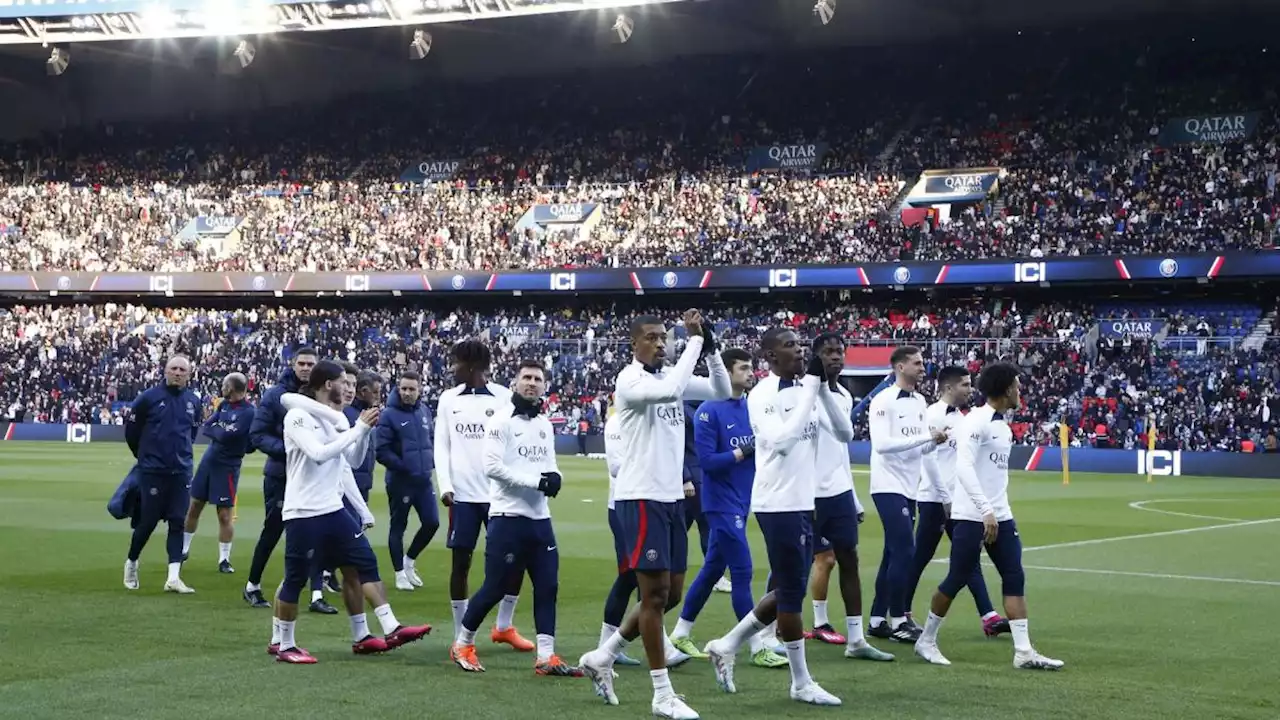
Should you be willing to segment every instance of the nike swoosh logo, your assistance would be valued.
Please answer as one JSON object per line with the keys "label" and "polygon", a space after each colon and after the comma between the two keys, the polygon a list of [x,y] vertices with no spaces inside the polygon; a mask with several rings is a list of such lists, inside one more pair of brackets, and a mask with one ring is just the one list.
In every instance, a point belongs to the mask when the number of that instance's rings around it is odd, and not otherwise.
{"label": "nike swoosh logo", "polygon": [[399,424],[402,426],[402,427],[407,425],[409,421],[406,421]]}
{"label": "nike swoosh logo", "polygon": [[363,532],[355,534],[353,539],[358,539],[363,536]]}
{"label": "nike swoosh logo", "polygon": [[458,410],[454,410],[453,409],[452,414],[458,414],[462,411]]}
{"label": "nike swoosh logo", "polygon": [[516,437],[520,437],[524,434],[522,433],[514,433],[514,436]]}
{"label": "nike swoosh logo", "polygon": [[726,429],[732,429],[734,428],[736,424],[728,424],[726,427]]}
{"label": "nike swoosh logo", "polygon": [[557,546],[548,546],[547,549],[548,552],[553,551],[555,550]]}

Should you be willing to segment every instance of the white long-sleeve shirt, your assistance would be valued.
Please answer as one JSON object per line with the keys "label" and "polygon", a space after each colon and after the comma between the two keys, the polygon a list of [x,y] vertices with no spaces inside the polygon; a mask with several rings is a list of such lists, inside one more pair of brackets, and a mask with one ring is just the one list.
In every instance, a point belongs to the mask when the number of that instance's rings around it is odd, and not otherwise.
{"label": "white long-sleeve shirt", "polygon": [[834,390],[826,388],[819,392],[818,435],[816,440],[817,466],[815,497],[820,498],[834,497],[846,492],[853,492],[857,512],[863,511],[854,486],[847,445],[853,438],[854,433],[851,417],[853,405],[852,396],[842,387],[837,386]]}
{"label": "white long-sleeve shirt", "polygon": [[346,497],[366,525],[372,524],[374,519],[356,484],[352,468],[364,459],[372,428],[358,421],[353,428],[342,413],[301,394],[286,393],[280,401],[287,410],[284,421],[284,438],[286,453],[286,484],[282,515],[284,521],[328,514],[343,509],[342,497]]}
{"label": "white long-sleeve shirt", "polygon": [[782,512],[813,511],[817,471],[818,397],[822,383],[818,377],[806,376],[796,385],[771,373],[757,384],[747,397],[749,416],[756,443],[755,461],[756,469],[750,508],[754,512]]}
{"label": "white long-sleeve shirt", "polygon": [[958,438],[956,472],[958,486],[952,498],[952,519],[981,521],[984,515],[992,512],[998,522],[1013,519],[1008,499],[1008,464],[1012,438],[1012,432],[1004,419],[989,404],[969,412],[957,427]]}
{"label": "white long-sleeve shirt", "polygon": [[545,416],[539,415],[531,419],[524,416],[512,416],[510,412],[503,416],[495,416],[490,423],[483,451],[483,468],[490,482],[489,499],[489,516],[517,515],[534,519],[547,519],[551,517],[547,498],[538,488],[543,472],[558,472],[554,443],[554,429]]}
{"label": "white long-sleeve shirt", "polygon": [[609,479],[608,509],[612,510],[615,506],[615,491],[616,479],[622,463],[623,442],[616,413],[607,419],[604,429],[605,437],[606,462]]}
{"label": "white long-sleeve shirt", "polygon": [[453,492],[455,502],[489,503],[490,481],[482,464],[488,424],[495,418],[511,414],[512,410],[510,389],[489,382],[485,387],[473,390],[462,384],[442,392],[438,402],[433,442],[433,453],[436,478],[441,494]]}
{"label": "white long-sleeve shirt", "polygon": [[948,436],[947,441],[936,447],[934,453],[924,455],[921,478],[918,488],[917,502],[949,503],[954,492],[957,442],[956,428],[964,416],[960,411],[942,401],[938,401],[928,407],[925,413],[925,422],[929,432],[942,432]]}
{"label": "white long-sleeve shirt", "polygon": [[923,454],[932,451],[934,442],[925,425],[926,404],[922,396],[894,385],[876,395],[869,407],[871,444],[870,481],[870,494],[898,494],[915,500],[922,472]]}
{"label": "white long-sleeve shirt", "polygon": [[705,342],[701,336],[692,336],[676,365],[650,372],[640,361],[634,361],[620,372],[616,380],[615,405],[622,445],[621,462],[615,485],[615,500],[646,500],[656,502],[680,502],[683,498],[684,400],[710,400],[730,397],[732,391],[729,376],[718,353],[709,354],[706,360],[710,378],[693,377],[693,372]]}

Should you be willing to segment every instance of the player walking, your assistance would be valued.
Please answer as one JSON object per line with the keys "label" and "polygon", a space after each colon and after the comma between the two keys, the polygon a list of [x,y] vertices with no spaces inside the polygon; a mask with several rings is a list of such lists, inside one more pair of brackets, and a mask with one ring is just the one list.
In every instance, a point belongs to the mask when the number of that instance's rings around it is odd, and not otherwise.
{"label": "player walking", "polygon": [[254,407],[246,402],[247,380],[242,373],[231,373],[224,378],[221,389],[223,400],[215,411],[202,425],[202,432],[211,439],[210,445],[202,457],[192,483],[183,537],[183,557],[188,557],[191,543],[205,505],[211,502],[215,504],[219,530],[219,553],[218,572],[223,573],[235,573],[230,561],[234,533],[232,521],[243,459],[247,452],[252,452],[249,442],[249,432],[254,416]]}

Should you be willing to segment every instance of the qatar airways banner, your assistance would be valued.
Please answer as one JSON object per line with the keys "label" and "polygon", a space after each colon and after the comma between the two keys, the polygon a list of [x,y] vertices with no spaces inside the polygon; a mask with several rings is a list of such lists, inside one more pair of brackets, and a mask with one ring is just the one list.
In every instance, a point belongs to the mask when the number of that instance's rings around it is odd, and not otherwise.
{"label": "qatar airways banner", "polygon": [[912,205],[934,205],[964,202],[976,202],[984,199],[998,188],[1000,169],[995,167],[984,168],[931,170],[924,171],[907,196],[907,204]]}
{"label": "qatar airways banner", "polygon": [[1150,338],[1160,333],[1166,327],[1166,321],[1158,318],[1107,318],[1098,321],[1100,331],[1103,336],[1114,337],[1123,337],[1128,336],[1138,338]]}
{"label": "qatar airways banner", "polygon": [[1218,144],[1242,140],[1252,137],[1259,123],[1261,113],[1254,111],[1230,114],[1206,115],[1170,119],[1158,135],[1158,143],[1166,146],[1182,144],[1203,143]]}
{"label": "qatar airways banner", "polygon": [[462,163],[461,159],[445,159],[443,160],[425,160],[414,164],[404,170],[399,178],[404,182],[438,182],[453,179],[456,175]]}
{"label": "qatar airways banner", "polygon": [[829,147],[826,142],[783,145],[757,146],[748,155],[745,163],[747,172],[774,171],[788,171],[811,172],[819,169]]}

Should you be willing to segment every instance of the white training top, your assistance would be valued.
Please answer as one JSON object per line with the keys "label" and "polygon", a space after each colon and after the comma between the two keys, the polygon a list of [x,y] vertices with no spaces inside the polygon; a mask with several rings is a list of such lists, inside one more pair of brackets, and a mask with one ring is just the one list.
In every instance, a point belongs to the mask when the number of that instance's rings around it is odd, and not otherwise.
{"label": "white training top", "polygon": [[485,472],[482,459],[488,425],[494,418],[512,413],[511,390],[500,385],[489,383],[477,392],[461,385],[445,390],[438,400],[433,442],[433,455],[437,481],[441,496],[452,491],[455,502],[489,503],[490,481]]}
{"label": "white training top", "polygon": [[752,512],[786,512],[813,511],[817,470],[818,396],[823,382],[815,376],[806,376],[796,385],[771,373],[758,382],[747,398],[749,416],[756,443],[755,462],[756,468],[751,501]]}
{"label": "white training top", "polygon": [[[816,442],[817,466],[815,496],[819,498],[829,498],[854,490],[853,480],[847,444],[853,439],[852,412],[853,402],[852,397],[844,388],[837,385],[835,389],[819,392],[819,401],[825,411],[818,413],[819,430]],[[855,505],[859,505],[855,491]]]}
{"label": "white training top", "polygon": [[543,472],[558,472],[554,443],[554,429],[545,416],[539,415],[531,419],[524,416],[512,416],[509,411],[505,416],[496,416],[490,421],[482,456],[483,468],[490,481],[489,502],[489,516],[517,515],[534,519],[550,519],[548,499],[538,488]]}
{"label": "white training top", "polygon": [[693,377],[693,372],[705,342],[701,336],[692,336],[676,365],[651,371],[638,361],[634,361],[622,370],[616,380],[615,405],[622,448],[620,468],[616,479],[615,500],[646,500],[656,502],[678,502],[683,500],[683,459],[685,438],[683,401],[728,398],[732,391],[728,374],[717,352],[706,357],[710,378]]}
{"label": "white training top", "polygon": [[871,441],[870,494],[898,494],[910,499],[915,499],[922,471],[922,457],[925,452],[931,452],[935,444],[925,425],[926,403],[921,395],[892,385],[875,396],[869,407]]}
{"label": "white training top", "polygon": [[372,525],[374,519],[355,482],[352,467],[360,464],[365,456],[372,428],[358,421],[353,428],[342,413],[301,394],[285,393],[280,401],[287,410],[284,422],[284,438],[286,453],[286,485],[282,511],[283,521],[320,516],[344,509],[342,499],[344,495],[360,516],[364,525]]}
{"label": "white training top", "polygon": [[917,502],[950,503],[954,492],[957,437],[955,428],[964,417],[960,411],[942,401],[938,401],[929,406],[924,414],[928,432],[944,432],[948,437],[948,441],[936,447],[934,453],[924,455],[921,479],[918,486]]}
{"label": "white training top", "polygon": [[606,421],[604,429],[605,437],[606,462],[609,479],[608,509],[612,510],[615,506],[615,491],[616,479],[621,466],[622,459],[623,443],[616,414],[612,414]]}
{"label": "white training top", "polygon": [[992,513],[998,522],[1013,519],[1008,499],[1008,464],[1012,439],[1012,433],[1004,418],[988,404],[970,411],[957,428],[958,438],[956,471],[958,486],[952,501],[952,519],[981,521],[984,515]]}

